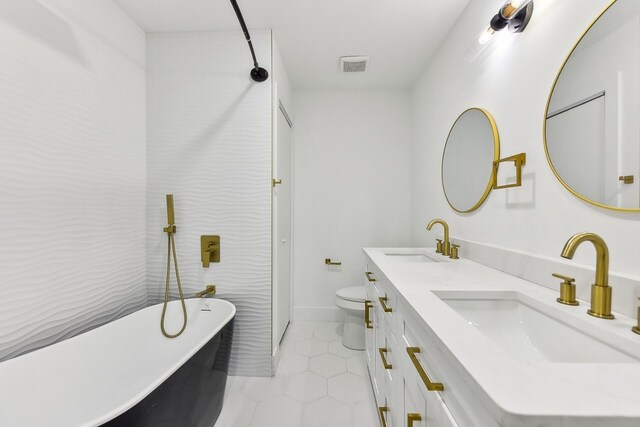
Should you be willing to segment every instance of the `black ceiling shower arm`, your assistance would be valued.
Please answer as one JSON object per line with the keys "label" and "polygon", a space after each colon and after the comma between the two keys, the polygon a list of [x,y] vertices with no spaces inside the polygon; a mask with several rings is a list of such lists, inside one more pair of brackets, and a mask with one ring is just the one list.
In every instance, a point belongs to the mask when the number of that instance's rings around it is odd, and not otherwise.
{"label": "black ceiling shower arm", "polygon": [[253,80],[257,82],[262,82],[268,79],[268,72],[264,68],[260,67],[257,61],[254,49],[252,43],[251,38],[242,14],[236,0],[230,0],[235,12],[245,37],[248,43],[252,57],[254,66],[251,70],[250,75]]}

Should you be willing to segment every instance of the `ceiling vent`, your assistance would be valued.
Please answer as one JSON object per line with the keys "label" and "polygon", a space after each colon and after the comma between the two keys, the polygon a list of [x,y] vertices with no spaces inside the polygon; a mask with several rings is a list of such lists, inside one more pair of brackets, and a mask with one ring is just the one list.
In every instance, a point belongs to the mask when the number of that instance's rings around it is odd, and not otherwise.
{"label": "ceiling vent", "polygon": [[369,56],[344,56],[340,58],[340,67],[341,71],[345,73],[360,72],[365,72]]}

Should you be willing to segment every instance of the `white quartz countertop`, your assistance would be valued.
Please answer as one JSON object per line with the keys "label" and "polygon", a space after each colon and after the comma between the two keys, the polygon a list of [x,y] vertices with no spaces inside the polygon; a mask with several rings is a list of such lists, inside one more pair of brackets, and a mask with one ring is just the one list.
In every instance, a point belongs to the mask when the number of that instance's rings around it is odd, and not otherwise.
{"label": "white quartz countertop", "polygon": [[[640,336],[630,331],[636,320],[616,313],[614,320],[599,319],[585,314],[589,304],[583,301],[578,308],[555,303],[558,293],[539,285],[465,259],[453,260],[446,258],[445,262],[405,262],[384,253],[413,253],[439,257],[432,248],[365,248],[365,253],[375,263],[402,298],[429,327],[462,367],[464,373],[482,389],[485,395],[478,397],[501,426],[608,426],[640,426]],[[567,319],[578,318],[595,337],[610,334],[616,340],[624,340],[639,362],[623,363],[581,363],[535,362],[520,360],[495,344],[432,292],[434,291],[480,291],[516,291],[536,300],[542,301],[566,313]]]}

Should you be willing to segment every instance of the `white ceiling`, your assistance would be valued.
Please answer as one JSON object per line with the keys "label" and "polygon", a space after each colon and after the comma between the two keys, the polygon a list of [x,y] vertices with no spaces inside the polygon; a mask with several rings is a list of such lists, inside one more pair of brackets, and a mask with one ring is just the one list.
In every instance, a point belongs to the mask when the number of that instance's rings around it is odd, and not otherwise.
{"label": "white ceiling", "polygon": [[[237,0],[249,29],[273,29],[294,89],[409,88],[424,70],[429,60],[464,8],[470,0]],[[234,30],[241,31],[229,0],[113,0],[147,32],[203,31],[208,30]],[[347,55],[370,55],[370,61],[366,73],[344,74],[339,72],[338,57]]]}

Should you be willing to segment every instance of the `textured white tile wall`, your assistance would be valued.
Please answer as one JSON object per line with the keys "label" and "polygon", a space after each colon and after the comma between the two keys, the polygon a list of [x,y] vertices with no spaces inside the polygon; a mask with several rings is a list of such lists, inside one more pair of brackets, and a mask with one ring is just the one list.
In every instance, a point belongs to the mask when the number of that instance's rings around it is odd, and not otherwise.
{"label": "textured white tile wall", "polygon": [[144,33],[108,0],[3,0],[0,4],[0,233],[0,361],[73,335],[143,307],[146,303],[145,270],[146,253],[145,230],[145,39]]}
{"label": "textured white tile wall", "polygon": [[[270,376],[271,316],[271,81],[256,83],[249,79],[251,58],[242,32],[234,32],[151,34],[147,36],[148,146],[148,294],[150,304],[161,301],[164,290],[166,259],[166,235],[161,231],[166,222],[165,193],[174,193],[177,229],[176,241],[182,281],[188,295],[200,290],[208,283],[217,284],[219,296],[234,303],[237,308],[234,342],[230,371],[234,375]],[[203,270],[200,260],[200,235],[221,235],[221,262]],[[270,32],[251,32],[260,65],[270,71],[271,45]],[[177,296],[175,282],[172,278],[172,298]]]}

